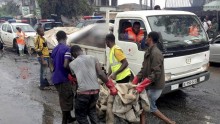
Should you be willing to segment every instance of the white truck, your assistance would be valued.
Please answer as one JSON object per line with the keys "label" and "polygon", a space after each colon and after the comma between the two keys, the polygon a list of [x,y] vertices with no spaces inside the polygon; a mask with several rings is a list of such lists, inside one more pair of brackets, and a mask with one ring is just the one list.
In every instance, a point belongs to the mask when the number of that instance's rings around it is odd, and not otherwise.
{"label": "white truck", "polygon": [[[152,31],[157,31],[160,35],[160,42],[158,45],[164,56],[165,77],[166,83],[163,93],[166,93],[190,86],[196,85],[196,84],[207,81],[210,77],[210,73],[208,72],[209,62],[209,43],[207,35],[205,32],[199,19],[195,14],[188,12],[181,11],[153,10],[149,10],[145,11],[135,11],[119,12],[115,18],[114,29],[113,33],[115,36],[117,45],[122,48],[124,53],[125,53],[133,76],[137,74],[140,71],[142,64],[144,58],[145,48],[141,47],[141,44],[138,44],[123,37],[125,28],[129,27],[135,22],[140,22],[141,26],[141,30],[143,30],[145,35],[144,38],[146,38],[148,33]],[[102,41],[91,41],[89,34],[86,34],[81,37],[82,40],[84,37],[84,42],[77,39],[73,39],[69,38],[70,44],[76,44],[81,46],[86,54],[92,55],[98,58],[103,65],[103,69],[107,70],[109,61],[108,59],[109,53],[109,48],[106,47],[104,37],[102,37]],[[197,26],[197,35],[191,35],[190,30],[192,26]],[[90,31],[95,32],[96,30]],[[101,30],[104,32],[104,29]]]}

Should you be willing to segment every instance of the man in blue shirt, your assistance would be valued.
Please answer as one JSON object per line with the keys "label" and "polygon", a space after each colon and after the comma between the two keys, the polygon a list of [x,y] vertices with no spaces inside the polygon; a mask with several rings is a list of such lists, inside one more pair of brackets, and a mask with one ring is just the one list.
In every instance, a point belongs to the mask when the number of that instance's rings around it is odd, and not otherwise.
{"label": "man in blue shirt", "polygon": [[73,94],[72,87],[68,79],[68,75],[70,72],[69,68],[69,64],[71,60],[70,48],[66,45],[66,41],[67,37],[66,33],[64,31],[60,31],[56,34],[57,40],[59,44],[53,49],[51,57],[53,61],[54,69],[52,77],[52,80],[57,90],[58,91],[60,104],[63,116],[62,120],[62,124],[66,124],[75,121],[75,118],[72,118],[70,111],[73,110]]}

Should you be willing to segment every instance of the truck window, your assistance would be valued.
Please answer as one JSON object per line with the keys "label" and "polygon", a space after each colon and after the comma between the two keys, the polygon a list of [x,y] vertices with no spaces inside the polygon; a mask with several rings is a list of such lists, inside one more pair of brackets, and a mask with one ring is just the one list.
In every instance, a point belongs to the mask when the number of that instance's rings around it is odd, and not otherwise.
{"label": "truck window", "polygon": [[148,20],[152,31],[155,31],[159,33],[161,37],[161,42],[159,42],[163,45],[163,49],[167,51],[173,51],[184,50],[199,47],[203,46],[206,44],[208,44],[208,40],[206,36],[206,34],[199,20],[196,16],[190,15],[164,15],[162,16],[155,16],[147,17]]}
{"label": "truck window", "polygon": [[140,47],[142,43],[144,43],[146,38],[147,32],[144,24],[142,20],[130,19],[122,19],[121,21],[120,19],[119,26],[120,24],[119,29],[119,40],[124,41],[130,42],[134,42],[137,43],[138,47]]}

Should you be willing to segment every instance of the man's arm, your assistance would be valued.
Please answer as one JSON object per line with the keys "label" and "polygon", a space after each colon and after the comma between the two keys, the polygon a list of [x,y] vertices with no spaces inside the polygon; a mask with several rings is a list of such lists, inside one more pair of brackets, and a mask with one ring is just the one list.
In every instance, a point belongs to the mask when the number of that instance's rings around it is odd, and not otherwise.
{"label": "man's arm", "polygon": [[110,77],[114,80],[115,80],[116,76],[120,73],[125,69],[128,67],[128,63],[126,57],[123,52],[124,51],[118,49],[116,50],[115,51],[115,56],[117,60],[121,62],[122,65],[121,66],[116,72],[112,73]]}
{"label": "man's arm", "polygon": [[120,61],[122,64],[120,68],[115,72],[115,75],[117,75],[122,72],[122,71],[128,67],[128,63],[126,59],[124,59]]}
{"label": "man's arm", "polygon": [[63,65],[65,69],[69,69],[69,65],[70,61],[69,59],[64,59],[64,65]]}
{"label": "man's arm", "polygon": [[116,88],[115,89],[115,85],[113,81],[108,79],[108,78],[105,74],[101,68],[100,64],[96,58],[95,62],[96,60],[96,71],[98,76],[102,81],[102,83],[103,81],[108,88],[109,88],[111,96],[112,95],[117,95],[117,91],[118,92]]}
{"label": "man's arm", "polygon": [[96,58],[96,70],[98,77],[103,81],[101,82],[107,83],[108,82],[108,78],[101,68],[100,64]]}
{"label": "man's arm", "polygon": [[111,66],[109,64],[108,72],[108,76],[107,74],[108,78],[112,73]]}
{"label": "man's arm", "polygon": [[142,66],[140,71],[137,75],[138,81],[141,81],[143,77],[144,66],[144,62],[143,60]]}
{"label": "man's arm", "polygon": [[67,69],[69,69],[69,64],[72,58],[71,59],[71,55],[69,51],[69,49],[65,54],[64,56],[65,60],[64,58],[64,63],[63,67]]}

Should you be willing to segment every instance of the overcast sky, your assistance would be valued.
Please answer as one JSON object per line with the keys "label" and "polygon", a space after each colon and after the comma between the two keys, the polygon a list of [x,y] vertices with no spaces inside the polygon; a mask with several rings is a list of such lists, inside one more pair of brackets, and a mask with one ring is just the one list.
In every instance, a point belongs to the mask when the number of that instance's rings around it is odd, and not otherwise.
{"label": "overcast sky", "polygon": [[[139,0],[118,0],[118,4],[120,5],[126,3],[139,3]],[[155,5],[160,5],[162,9],[163,8],[165,7],[165,0],[155,0]],[[150,4],[149,3],[151,2],[148,2],[149,6]],[[145,0],[141,0],[143,1]],[[149,1],[151,0],[147,0]]]}

